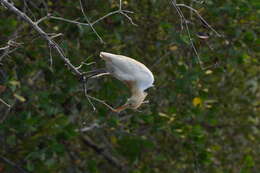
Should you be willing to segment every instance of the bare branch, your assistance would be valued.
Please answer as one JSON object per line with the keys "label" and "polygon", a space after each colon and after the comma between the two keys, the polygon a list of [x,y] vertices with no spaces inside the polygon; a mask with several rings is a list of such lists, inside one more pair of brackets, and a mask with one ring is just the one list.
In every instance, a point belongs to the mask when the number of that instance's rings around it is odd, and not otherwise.
{"label": "bare branch", "polygon": [[18,16],[22,18],[25,21],[35,30],[39,33],[41,37],[48,41],[49,45],[55,49],[57,49],[56,50],[62,59],[68,66],[73,72],[80,76],[83,74],[73,65],[72,65],[69,59],[64,55],[63,51],[56,42],[52,40],[53,39],[49,37],[47,33],[42,30],[37,24],[37,22],[33,22],[27,15],[18,9],[11,3],[6,0],[0,0],[1,3],[7,8]]}
{"label": "bare branch", "polygon": [[[71,63],[67,57],[65,55],[63,51],[55,41],[46,33],[37,25],[38,22],[34,22],[25,14],[18,9],[11,3],[10,3],[6,0],[0,0],[4,5],[6,7],[24,20],[34,29],[39,33],[41,37],[48,41],[48,43],[52,49],[53,48],[56,49],[60,56],[63,60],[73,72],[75,72],[78,76],[82,76],[83,74],[78,69],[78,68],[71,64]],[[115,109],[113,108],[104,101],[91,96],[86,93],[86,89],[85,90],[85,94],[88,99],[91,99],[101,103],[106,106],[113,111],[115,111]],[[93,107],[94,111],[96,109],[90,100],[90,103]],[[43,20],[43,19],[44,18],[40,19],[40,22]],[[86,88],[87,87],[85,85],[84,88]]]}
{"label": "bare branch", "polygon": [[[23,43],[18,43],[14,41],[16,38],[11,38],[10,39],[7,44],[7,45],[1,48],[0,47],[0,51],[4,51],[2,55],[0,57],[0,62],[2,61],[5,56],[7,56],[18,49],[22,44]],[[16,37],[17,31],[15,31],[13,35]],[[19,27],[18,30],[20,29]],[[14,37],[12,36],[10,36],[12,37]]]}
{"label": "bare branch", "polygon": [[59,20],[70,23],[86,26],[90,26],[92,30],[97,36],[101,42],[101,43],[105,43],[104,41],[98,33],[93,26],[102,20],[114,14],[118,14],[117,13],[121,14],[127,18],[130,22],[133,25],[137,26],[138,25],[134,23],[132,19],[127,13],[133,13],[132,11],[124,10],[122,10],[122,4],[121,0],[120,0],[119,9],[115,11],[113,11],[107,14],[102,17],[91,23],[86,15],[83,7],[82,2],[83,1],[79,0],[80,4],[80,8],[84,17],[87,22],[88,23],[77,22],[79,21],[67,19],[60,17],[53,16],[50,14],[46,15],[48,16],[43,17],[36,22],[37,25],[43,21],[47,19],[52,19]]}
{"label": "bare branch", "polygon": [[52,16],[51,16],[48,18],[58,20],[70,23],[81,25],[86,26],[90,26],[90,24],[86,23],[78,22],[75,20],[71,20],[60,17]]}
{"label": "bare branch", "polygon": [[[87,20],[87,23],[79,22],[76,20],[64,19],[66,18],[61,17],[53,16],[50,14],[38,20],[37,23],[38,24],[47,19],[51,19],[58,20],[66,22],[80,25],[93,27],[96,24],[106,18],[110,16],[118,13],[124,15],[133,25],[137,26],[138,25],[134,23],[132,19],[127,13],[133,14],[134,12],[127,10],[122,10],[122,5],[121,0],[120,1],[119,9],[106,14],[106,15],[103,16],[91,23],[86,16],[84,10],[83,12],[82,3],[80,0],[81,12],[82,10],[83,14]],[[92,29],[93,31],[93,28]]]}
{"label": "bare branch", "polygon": [[0,51],[10,48],[9,47],[11,46],[9,45],[6,46],[2,47],[1,46]]}
{"label": "bare branch", "polygon": [[112,15],[120,12],[120,10],[115,10],[117,11],[113,11],[107,14],[93,22],[90,24],[94,25],[100,21]]}
{"label": "bare branch", "polygon": [[122,0],[119,0],[119,9],[121,12],[122,8]]}
{"label": "bare branch", "polygon": [[204,69],[203,65],[202,67],[202,62],[195,46],[191,37],[190,31],[188,25],[188,23],[184,15],[177,5],[175,0],[172,0],[172,3],[175,8],[180,16],[182,25],[182,29],[183,27],[183,20],[184,22],[186,31],[188,35],[190,43],[195,53],[198,60],[198,62],[201,68]]}
{"label": "bare branch", "polygon": [[214,32],[215,32],[215,33],[218,37],[222,37],[221,34],[220,34],[210,25],[208,23],[199,13],[197,10],[185,4],[176,4],[177,7],[185,7],[196,13],[196,14],[203,22],[204,24],[205,22],[206,26]]}
{"label": "bare branch", "polygon": [[10,105],[4,101],[4,100],[0,98],[0,102],[2,103],[9,108],[11,108],[11,105]]}
{"label": "bare branch", "polygon": [[53,72],[53,62],[52,49],[50,44],[48,45],[49,47],[49,60],[50,64],[50,68]]}
{"label": "bare branch", "polygon": [[139,26],[133,22],[132,18],[125,13],[121,10],[121,12],[120,13],[126,17],[131,23],[132,25],[137,26]]}
{"label": "bare branch", "polygon": [[102,17],[91,23],[91,25],[94,25],[100,21],[114,14],[118,14],[117,13],[124,15],[131,23],[132,24],[136,26],[138,25],[136,24],[135,24],[130,16],[129,17],[127,13],[134,13],[134,12],[126,10],[122,10],[122,1],[120,0],[119,3],[120,1],[119,5],[119,9],[115,11],[113,11],[107,14]]}
{"label": "bare branch", "polygon": [[9,48],[5,49],[5,51],[0,57],[0,62],[1,62],[5,56],[8,56],[12,53],[18,49],[19,48],[14,48],[10,50],[9,49],[11,48],[7,47]]}
{"label": "bare branch", "polygon": [[100,99],[94,97],[87,94],[86,97],[87,97],[100,103],[104,105],[110,109],[111,110],[115,112],[117,111],[111,106],[104,101]]}
{"label": "bare branch", "polygon": [[50,13],[48,13],[47,16],[45,16],[40,19],[35,23],[38,25],[40,25],[38,24],[45,20],[51,17]]}
{"label": "bare branch", "polygon": [[83,16],[84,14],[85,19],[91,28],[93,32],[94,32],[101,42],[102,43],[104,44],[105,43],[101,37],[97,32],[93,26],[89,21],[88,17],[86,15],[83,7],[82,2],[83,1],[79,0],[80,4],[80,6]]}
{"label": "bare branch", "polygon": [[185,7],[196,13],[199,17],[207,26],[209,28],[214,32],[215,32],[217,36],[221,37],[221,35],[207,23],[205,19],[198,13],[198,11],[191,7],[187,5],[183,4],[176,4],[176,0],[171,0],[172,4],[176,10],[180,17],[181,21],[181,26],[183,30],[183,24],[184,22],[186,32],[187,32],[190,43],[193,50],[197,58],[198,62],[198,63],[203,70],[207,69],[209,67],[204,67],[199,54],[195,46],[192,38],[190,32],[188,24],[188,22],[179,7]]}
{"label": "bare branch", "polygon": [[87,91],[87,79],[85,75],[83,76],[83,80],[84,84],[83,82],[84,93],[88,100],[93,109],[93,111],[96,111],[96,108],[90,99],[88,94]]}

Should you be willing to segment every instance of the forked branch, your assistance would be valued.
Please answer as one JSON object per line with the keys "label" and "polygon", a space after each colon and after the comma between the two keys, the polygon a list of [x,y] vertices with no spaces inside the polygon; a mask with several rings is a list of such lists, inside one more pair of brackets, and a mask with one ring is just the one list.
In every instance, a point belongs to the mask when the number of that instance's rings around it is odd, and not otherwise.
{"label": "forked branch", "polygon": [[38,26],[38,22],[35,22],[24,13],[14,6],[13,3],[10,2],[6,0],[0,0],[1,3],[8,9],[24,20],[26,22],[36,31],[40,34],[40,36],[46,40],[47,41],[49,45],[57,51],[61,58],[70,69],[79,76],[83,75],[82,74],[73,64],[71,64],[70,60],[66,57],[59,45],[45,32]]}

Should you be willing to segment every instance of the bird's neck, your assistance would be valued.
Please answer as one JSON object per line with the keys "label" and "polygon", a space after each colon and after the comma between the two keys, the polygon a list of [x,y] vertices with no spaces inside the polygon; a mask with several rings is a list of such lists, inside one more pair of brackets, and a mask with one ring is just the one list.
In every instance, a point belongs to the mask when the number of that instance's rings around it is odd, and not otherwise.
{"label": "bird's neck", "polygon": [[132,90],[131,91],[132,95],[143,95],[144,92],[138,88],[134,87],[130,89]]}
{"label": "bird's neck", "polygon": [[132,96],[130,97],[141,98],[145,98],[146,95],[144,91],[139,89],[140,88],[136,88],[134,86],[131,90]]}

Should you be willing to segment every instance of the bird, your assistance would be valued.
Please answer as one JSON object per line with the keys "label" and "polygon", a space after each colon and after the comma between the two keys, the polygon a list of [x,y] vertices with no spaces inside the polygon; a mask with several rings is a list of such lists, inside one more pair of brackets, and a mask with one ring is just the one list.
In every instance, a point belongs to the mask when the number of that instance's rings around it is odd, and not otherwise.
{"label": "bird", "polygon": [[129,88],[131,92],[131,97],[127,99],[126,103],[123,105],[119,107],[114,109],[113,111],[118,113],[128,108],[136,110],[139,108],[144,101],[147,95],[148,94],[144,91],[147,89],[154,86],[153,84],[154,82],[154,77],[152,72],[142,63],[132,58],[123,55],[119,55],[105,52],[100,52],[100,56],[105,62],[107,72],[117,79],[121,81],[126,84]]}

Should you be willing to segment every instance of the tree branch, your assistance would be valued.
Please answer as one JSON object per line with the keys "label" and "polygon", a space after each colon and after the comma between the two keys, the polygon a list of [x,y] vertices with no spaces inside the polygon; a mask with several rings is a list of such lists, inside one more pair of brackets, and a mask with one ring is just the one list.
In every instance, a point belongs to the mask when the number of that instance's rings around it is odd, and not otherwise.
{"label": "tree branch", "polygon": [[11,105],[10,105],[2,99],[0,97],[0,102],[2,103],[9,108],[11,108]]}
{"label": "tree branch", "polygon": [[199,13],[197,10],[185,4],[178,4],[177,5],[176,0],[171,0],[171,2],[173,6],[176,10],[180,18],[181,22],[181,27],[183,30],[183,23],[185,28],[185,29],[187,33],[191,46],[197,58],[198,63],[203,71],[211,66],[205,67],[204,68],[203,62],[202,62],[199,54],[191,36],[190,30],[189,29],[188,22],[180,8],[180,7],[184,7],[187,8],[196,14],[205,25],[210,29],[219,37],[221,37],[221,35],[210,25],[207,22]]}
{"label": "tree branch", "polygon": [[176,4],[177,7],[183,7],[187,8],[192,11],[196,13],[196,15],[200,18],[202,22],[206,24],[206,26],[214,32],[215,32],[215,34],[219,37],[221,37],[221,35],[210,25],[208,23],[199,13],[197,10],[185,4]]}
{"label": "tree branch", "polygon": [[95,33],[98,38],[99,38],[100,42],[104,44],[105,43],[101,37],[90,22],[86,14],[85,13],[82,3],[82,2],[83,1],[79,0],[81,11],[85,19],[91,28],[94,33]]}
{"label": "tree branch", "polygon": [[[130,22],[133,25],[137,26],[138,25],[134,23],[132,19],[128,14],[128,13],[130,14],[134,13],[134,12],[127,10],[122,10],[122,4],[120,0],[120,4],[119,9],[108,13],[105,15],[97,19],[93,22],[90,22],[88,19],[87,23],[79,22],[75,20],[66,19],[62,17],[52,16],[51,14],[47,14],[47,16],[43,17],[42,18],[38,20],[37,24],[38,24],[43,21],[47,19],[51,19],[58,20],[66,22],[80,25],[84,26],[88,26],[92,27],[99,22],[108,17],[115,14],[121,14],[125,16]],[[81,10],[82,8],[82,2],[81,4]],[[92,29],[93,31],[93,28]]]}
{"label": "tree branch", "polygon": [[24,13],[18,9],[11,3],[6,0],[0,0],[1,3],[8,9],[14,13],[18,16],[20,17],[26,22],[35,30],[39,33],[41,37],[48,41],[48,44],[56,50],[62,59],[68,66],[71,70],[79,76],[83,75],[82,74],[75,66],[71,64],[70,60],[65,56],[62,50],[59,46],[52,38],[48,36],[48,34],[41,29],[38,25],[38,22],[33,22],[31,18],[30,18]]}

